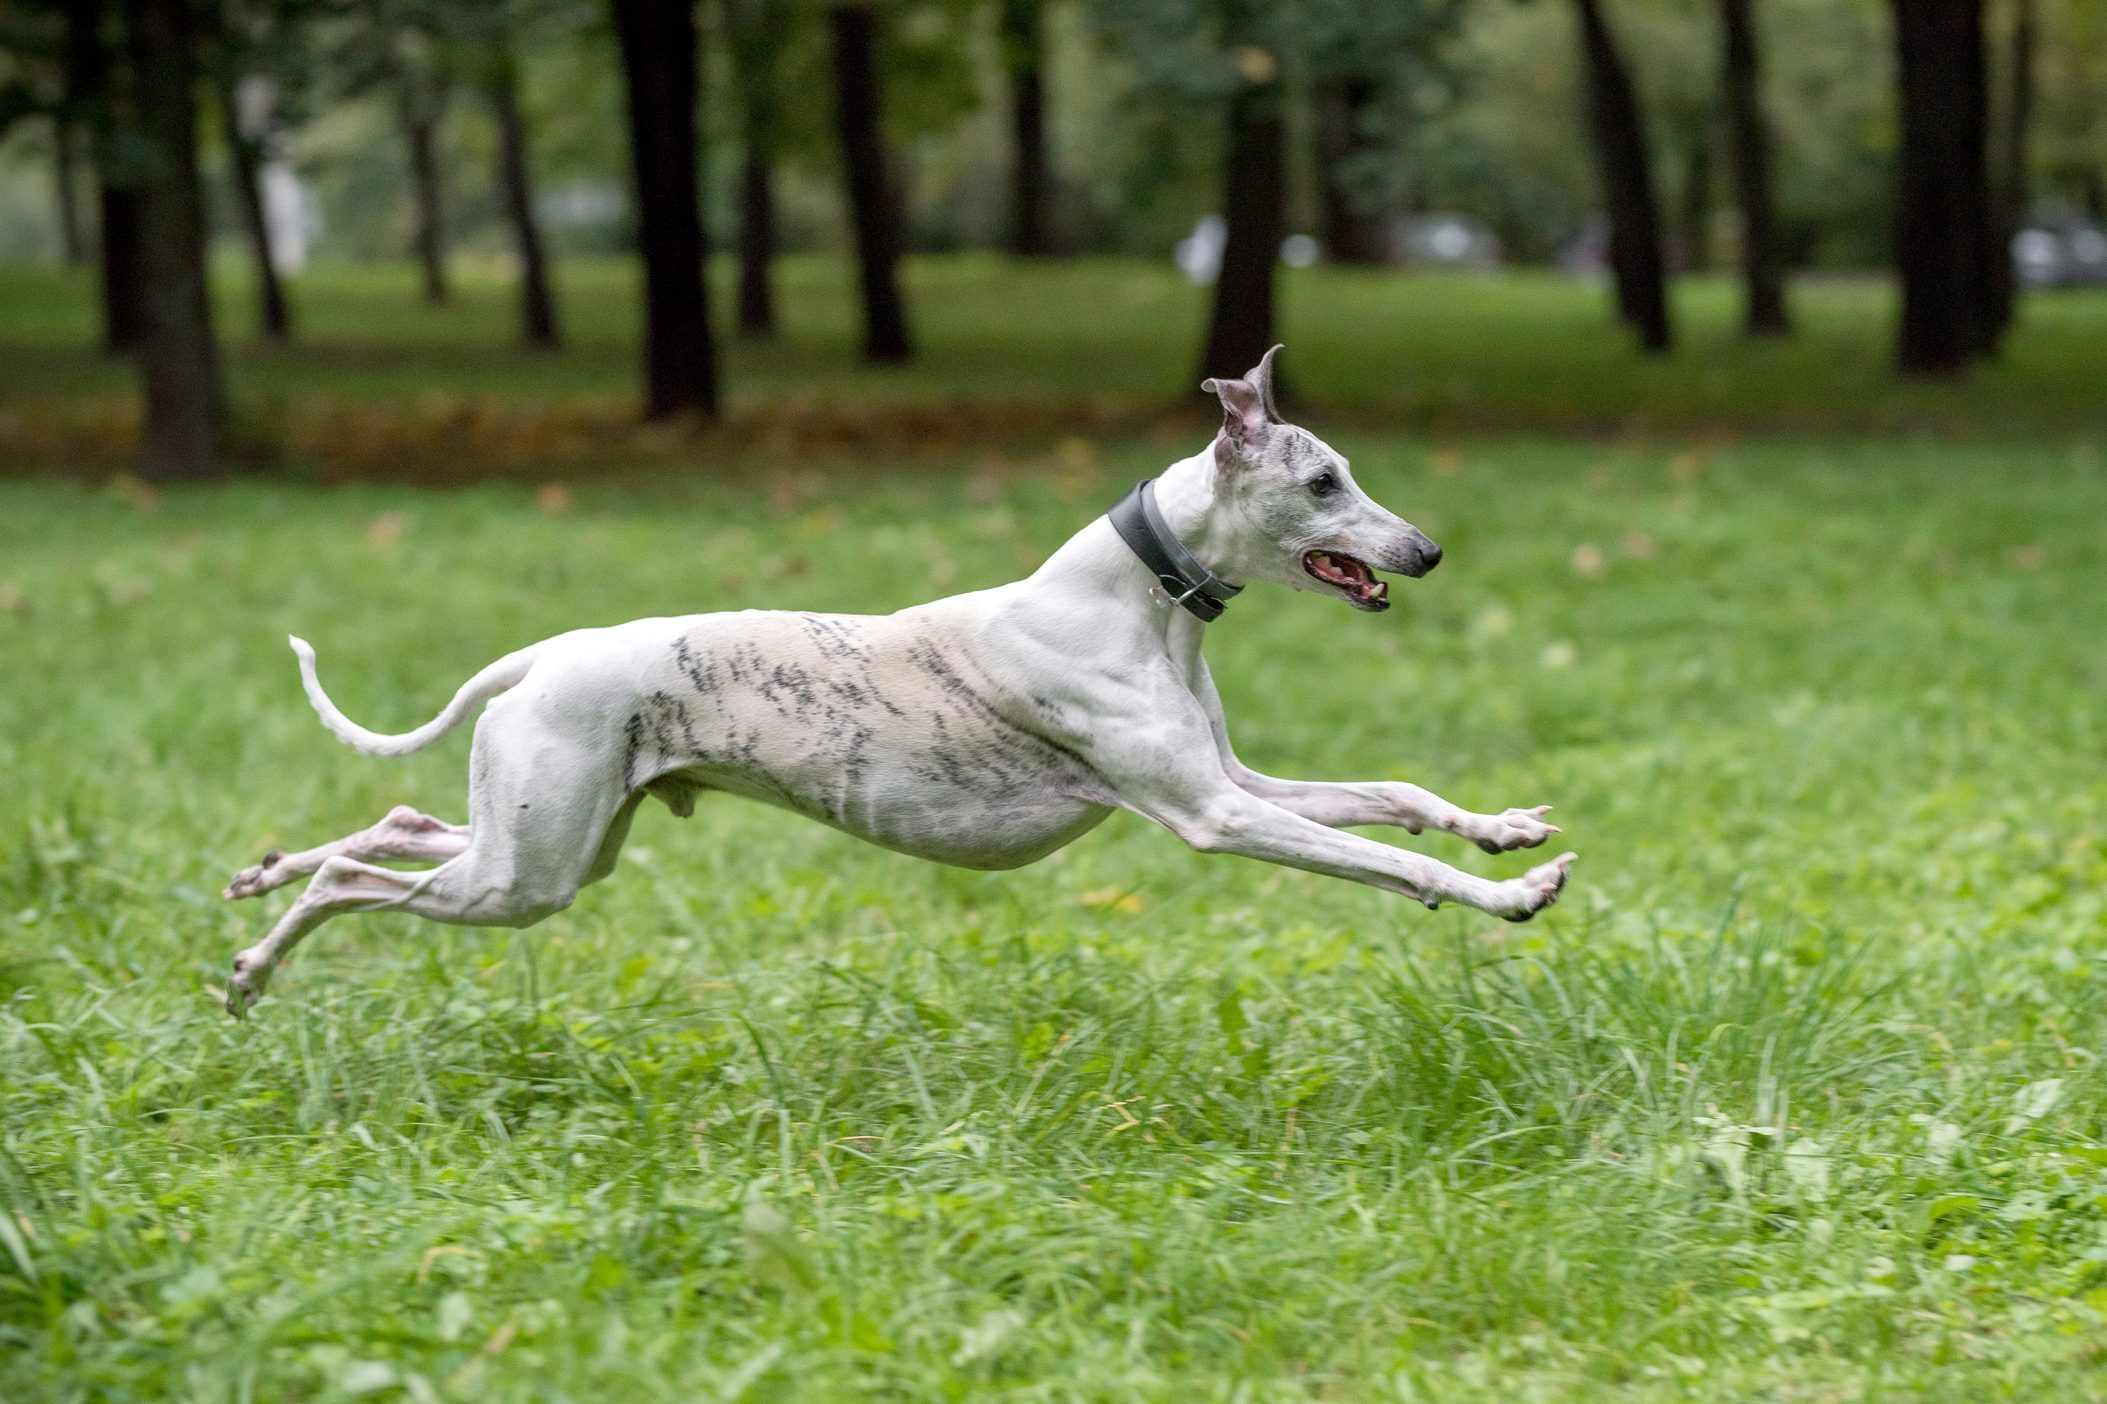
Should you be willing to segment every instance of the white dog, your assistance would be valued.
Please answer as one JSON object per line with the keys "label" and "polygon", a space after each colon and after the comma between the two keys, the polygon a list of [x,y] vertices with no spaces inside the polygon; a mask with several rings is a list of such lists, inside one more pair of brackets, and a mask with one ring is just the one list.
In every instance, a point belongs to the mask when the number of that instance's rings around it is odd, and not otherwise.
{"label": "white dog", "polygon": [[[1244,584],[1262,581],[1336,595],[1365,611],[1388,607],[1378,570],[1420,577],[1441,559],[1431,540],[1363,494],[1338,453],[1273,410],[1270,353],[1242,380],[1207,381],[1226,413],[1210,449],[1175,464],[1075,535],[1026,580],[878,616],[745,612],[648,619],[559,635],[497,660],[465,684],[438,718],[403,736],[380,736],[346,719],[320,687],[310,646],[293,638],[308,698],[332,733],[367,755],[405,755],[435,742],[493,697],[473,734],[469,827],[399,808],[371,829],[299,854],[272,855],[232,880],[227,898],[253,897],[312,873],[313,881],[259,943],[236,956],[226,1007],[241,1016],[289,950],[323,921],[346,911],[399,910],[453,924],[529,926],[570,905],[580,888],[610,874],[639,802],[653,794],[683,817],[707,791],[770,802],[901,853],[974,869],[1015,868],[1063,847],[1120,807],[1154,820],[1199,852],[1240,854],[1401,892],[1431,908],[1449,900],[1520,922],[1557,899],[1574,854],[1498,882],[1339,829],[1363,824],[1446,830],[1495,853],[1540,844],[1555,831],[1540,808],[1471,814],[1410,783],[1297,783],[1257,774],[1236,760],[1201,648],[1204,626]],[[423,860],[440,866],[412,873],[375,866],[372,860]]]}

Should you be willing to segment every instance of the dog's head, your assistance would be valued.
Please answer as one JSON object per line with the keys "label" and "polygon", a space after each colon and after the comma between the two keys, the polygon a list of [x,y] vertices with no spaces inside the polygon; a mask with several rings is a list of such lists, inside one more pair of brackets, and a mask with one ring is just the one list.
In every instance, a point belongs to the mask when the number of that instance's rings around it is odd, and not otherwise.
{"label": "dog's head", "polygon": [[1242,582],[1265,580],[1338,596],[1362,610],[1379,611],[1388,607],[1388,587],[1376,572],[1421,577],[1440,563],[1441,549],[1411,524],[1377,504],[1355,483],[1345,458],[1306,429],[1283,422],[1273,404],[1272,369],[1277,345],[1241,379],[1207,379],[1201,387],[1219,396],[1226,419],[1213,447],[1218,476],[1215,499],[1224,524],[1222,576]]}

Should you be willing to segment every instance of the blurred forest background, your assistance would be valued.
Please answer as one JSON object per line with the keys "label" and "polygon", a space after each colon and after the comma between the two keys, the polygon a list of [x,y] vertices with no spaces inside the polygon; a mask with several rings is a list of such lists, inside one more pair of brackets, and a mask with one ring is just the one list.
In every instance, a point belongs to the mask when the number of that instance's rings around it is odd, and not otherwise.
{"label": "blurred forest background", "polygon": [[[178,478],[267,453],[287,380],[327,397],[330,364],[238,355],[231,419],[219,344],[339,342],[390,284],[343,277],[346,267],[415,267],[418,302],[436,309],[504,286],[512,310],[450,324],[467,343],[642,342],[645,413],[715,415],[724,406],[718,335],[764,343],[780,334],[783,304],[809,306],[817,343],[852,318],[867,363],[911,362],[918,315],[945,338],[947,285],[1022,320],[1008,340],[1101,364],[1187,314],[1170,267],[1213,289],[1204,336],[1154,383],[1046,372],[1072,389],[1176,394],[1189,371],[1239,370],[1280,334],[1280,264],[1448,269],[1480,291],[1315,280],[1312,304],[1340,307],[1339,334],[1382,342],[1385,319],[1347,313],[1365,298],[1409,324],[1474,326],[1496,270],[1557,269],[1522,300],[1556,326],[1574,285],[1605,279],[1639,349],[1669,353],[1678,335],[1674,284],[1720,285],[1687,313],[1702,328],[1724,319],[1758,338],[1790,337],[1798,282],[1818,328],[1881,324],[1848,359],[1893,361],[1904,374],[1947,375],[2000,349],[2022,286],[2107,283],[2107,8],[2093,0],[1538,0],[1281,1],[900,0],[872,5],[733,0],[686,6],[541,0],[10,0],[0,17],[0,270],[1,403],[15,410],[0,446],[13,459],[109,458],[139,419],[93,407],[114,382],[63,353],[85,336],[145,364],[145,471]],[[999,249],[1035,262],[1125,255],[1125,273],[1036,278],[932,260],[921,308],[900,259]],[[770,392],[833,363],[779,352],[754,368]],[[1815,420],[1837,360],[1795,364]],[[644,263],[641,327],[614,264],[635,251]],[[999,402],[1061,398],[1020,383],[962,396]],[[419,313],[405,306],[367,334],[412,336]],[[723,251],[714,320],[703,249]],[[1899,281],[1900,317],[1862,285]],[[1595,389],[1578,386],[1567,418],[1585,418]],[[605,389],[559,376],[551,393]],[[1662,404],[1696,391],[1671,380]]]}

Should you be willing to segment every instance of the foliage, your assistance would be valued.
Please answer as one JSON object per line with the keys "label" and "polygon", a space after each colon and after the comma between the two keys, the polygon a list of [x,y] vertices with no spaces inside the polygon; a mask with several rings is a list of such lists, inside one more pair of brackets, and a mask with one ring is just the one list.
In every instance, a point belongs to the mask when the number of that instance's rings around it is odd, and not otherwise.
{"label": "foliage", "polygon": [[[1378,620],[1308,596],[1250,595],[1210,643],[1245,754],[1278,773],[1411,777],[1476,808],[1554,800],[1583,859],[1567,901],[1526,929],[1238,860],[1202,858],[1127,817],[1035,868],[993,876],[923,866],[737,800],[643,818],[617,878],[528,934],[346,917],[302,951],[246,1026],[217,1012],[217,979],[268,912],[210,895],[258,851],[348,831],[400,801],[456,813],[466,743],[386,764],[330,744],[299,697],[283,634],[315,637],[346,709],[387,728],[419,720],[488,657],[544,632],[671,609],[885,607],[1010,578],[1194,435],[1067,445],[1044,459],[859,457],[845,473],[755,453],[706,473],[445,493],[0,485],[0,1103],[0,1394],[10,1399],[676,1398],[1459,1399],[2097,1398],[2107,1331],[2107,1091],[2100,1076],[2107,675],[2083,601],[2107,589],[2099,461],[2064,444],[1432,442],[1346,428],[1332,435],[1373,490],[1430,528],[1449,560]],[[1487,872],[1515,863],[1401,838]]]}

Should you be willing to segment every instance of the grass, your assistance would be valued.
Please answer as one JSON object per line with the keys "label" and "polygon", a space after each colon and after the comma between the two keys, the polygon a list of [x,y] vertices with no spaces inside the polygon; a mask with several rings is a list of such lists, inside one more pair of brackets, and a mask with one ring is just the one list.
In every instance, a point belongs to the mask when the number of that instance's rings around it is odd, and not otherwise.
{"label": "grass", "polygon": [[[1539,271],[1495,277],[1371,275],[1325,268],[1283,274],[1285,360],[1296,398],[1335,421],[1443,432],[1934,433],[1965,437],[2099,435],[2107,380],[2107,293],[2042,294],[2025,299],[2021,326],[1999,362],[1957,384],[1909,384],[1892,373],[1894,300],[1886,279],[1808,280],[1794,292],[1800,332],[1781,343],[1749,344],[1737,334],[1738,295],[1726,277],[1683,278],[1676,293],[1684,345],[1666,359],[1642,358],[1610,324],[1603,290]],[[637,436],[629,422],[638,392],[635,273],[615,261],[566,263],[560,294],[570,344],[556,355],[517,350],[512,291],[489,269],[463,268],[455,306],[426,308],[407,268],[317,267],[296,285],[300,339],[290,350],[253,343],[250,299],[235,265],[221,279],[221,318],[245,435],[298,464],[445,481],[508,462],[536,471],[596,469],[610,458],[668,457],[662,436]],[[1193,383],[1207,296],[1166,267],[1117,260],[1022,266],[992,256],[913,260],[908,294],[922,354],[907,368],[866,368],[856,358],[856,325],[847,270],[837,258],[791,258],[782,269],[785,341],[731,346],[727,379],[734,418],[765,435],[812,419],[853,438],[882,409],[910,414],[877,438],[926,440],[967,411],[1040,434],[1169,416],[1184,434],[1203,423]],[[95,351],[94,296],[84,276],[25,268],[0,269],[0,465],[121,465],[136,427],[134,372]]]}
{"label": "grass", "polygon": [[[132,485],[0,482],[0,1398],[40,1399],[2107,1399],[2107,1090],[2101,1072],[2107,856],[2100,462],[2086,432],[2005,442],[1427,440],[1353,426],[1335,436],[1373,491],[1430,529],[1450,559],[1378,620],[1311,597],[1247,596],[1210,648],[1246,756],[1289,775],[1410,777],[1475,808],[1554,801],[1583,862],[1562,905],[1526,928],[1183,848],[1125,816],[1033,869],[987,876],[922,865],[734,800],[643,816],[620,873],[541,928],[515,935],[350,917],[305,946],[245,1025],[218,1012],[219,976],[270,913],[211,895],[259,851],[347,832],[401,801],[458,814],[466,746],[380,763],[331,744],[301,702],[283,634],[307,634],[348,712],[384,729],[421,721],[481,662],[554,629],[683,608],[883,608],[1014,576],[1168,450],[1133,437],[1016,460],[970,451],[904,473],[758,464],[768,480],[674,476],[444,493],[259,484],[151,496]],[[492,371],[520,395],[542,374],[591,394],[626,394],[608,346]],[[2065,415],[2053,384],[2021,409],[1994,403],[1998,369],[1938,412]],[[440,346],[332,387],[369,394],[464,352]],[[1655,373],[1575,368],[1666,414]],[[1345,396],[1364,372],[1319,346],[1307,376]],[[1178,370],[1183,331],[1128,369],[1141,381]],[[1125,374],[1056,357],[1067,392]],[[106,371],[51,351],[49,385]],[[1485,872],[1519,865],[1412,840]],[[279,373],[259,354],[242,371],[259,396]]]}

